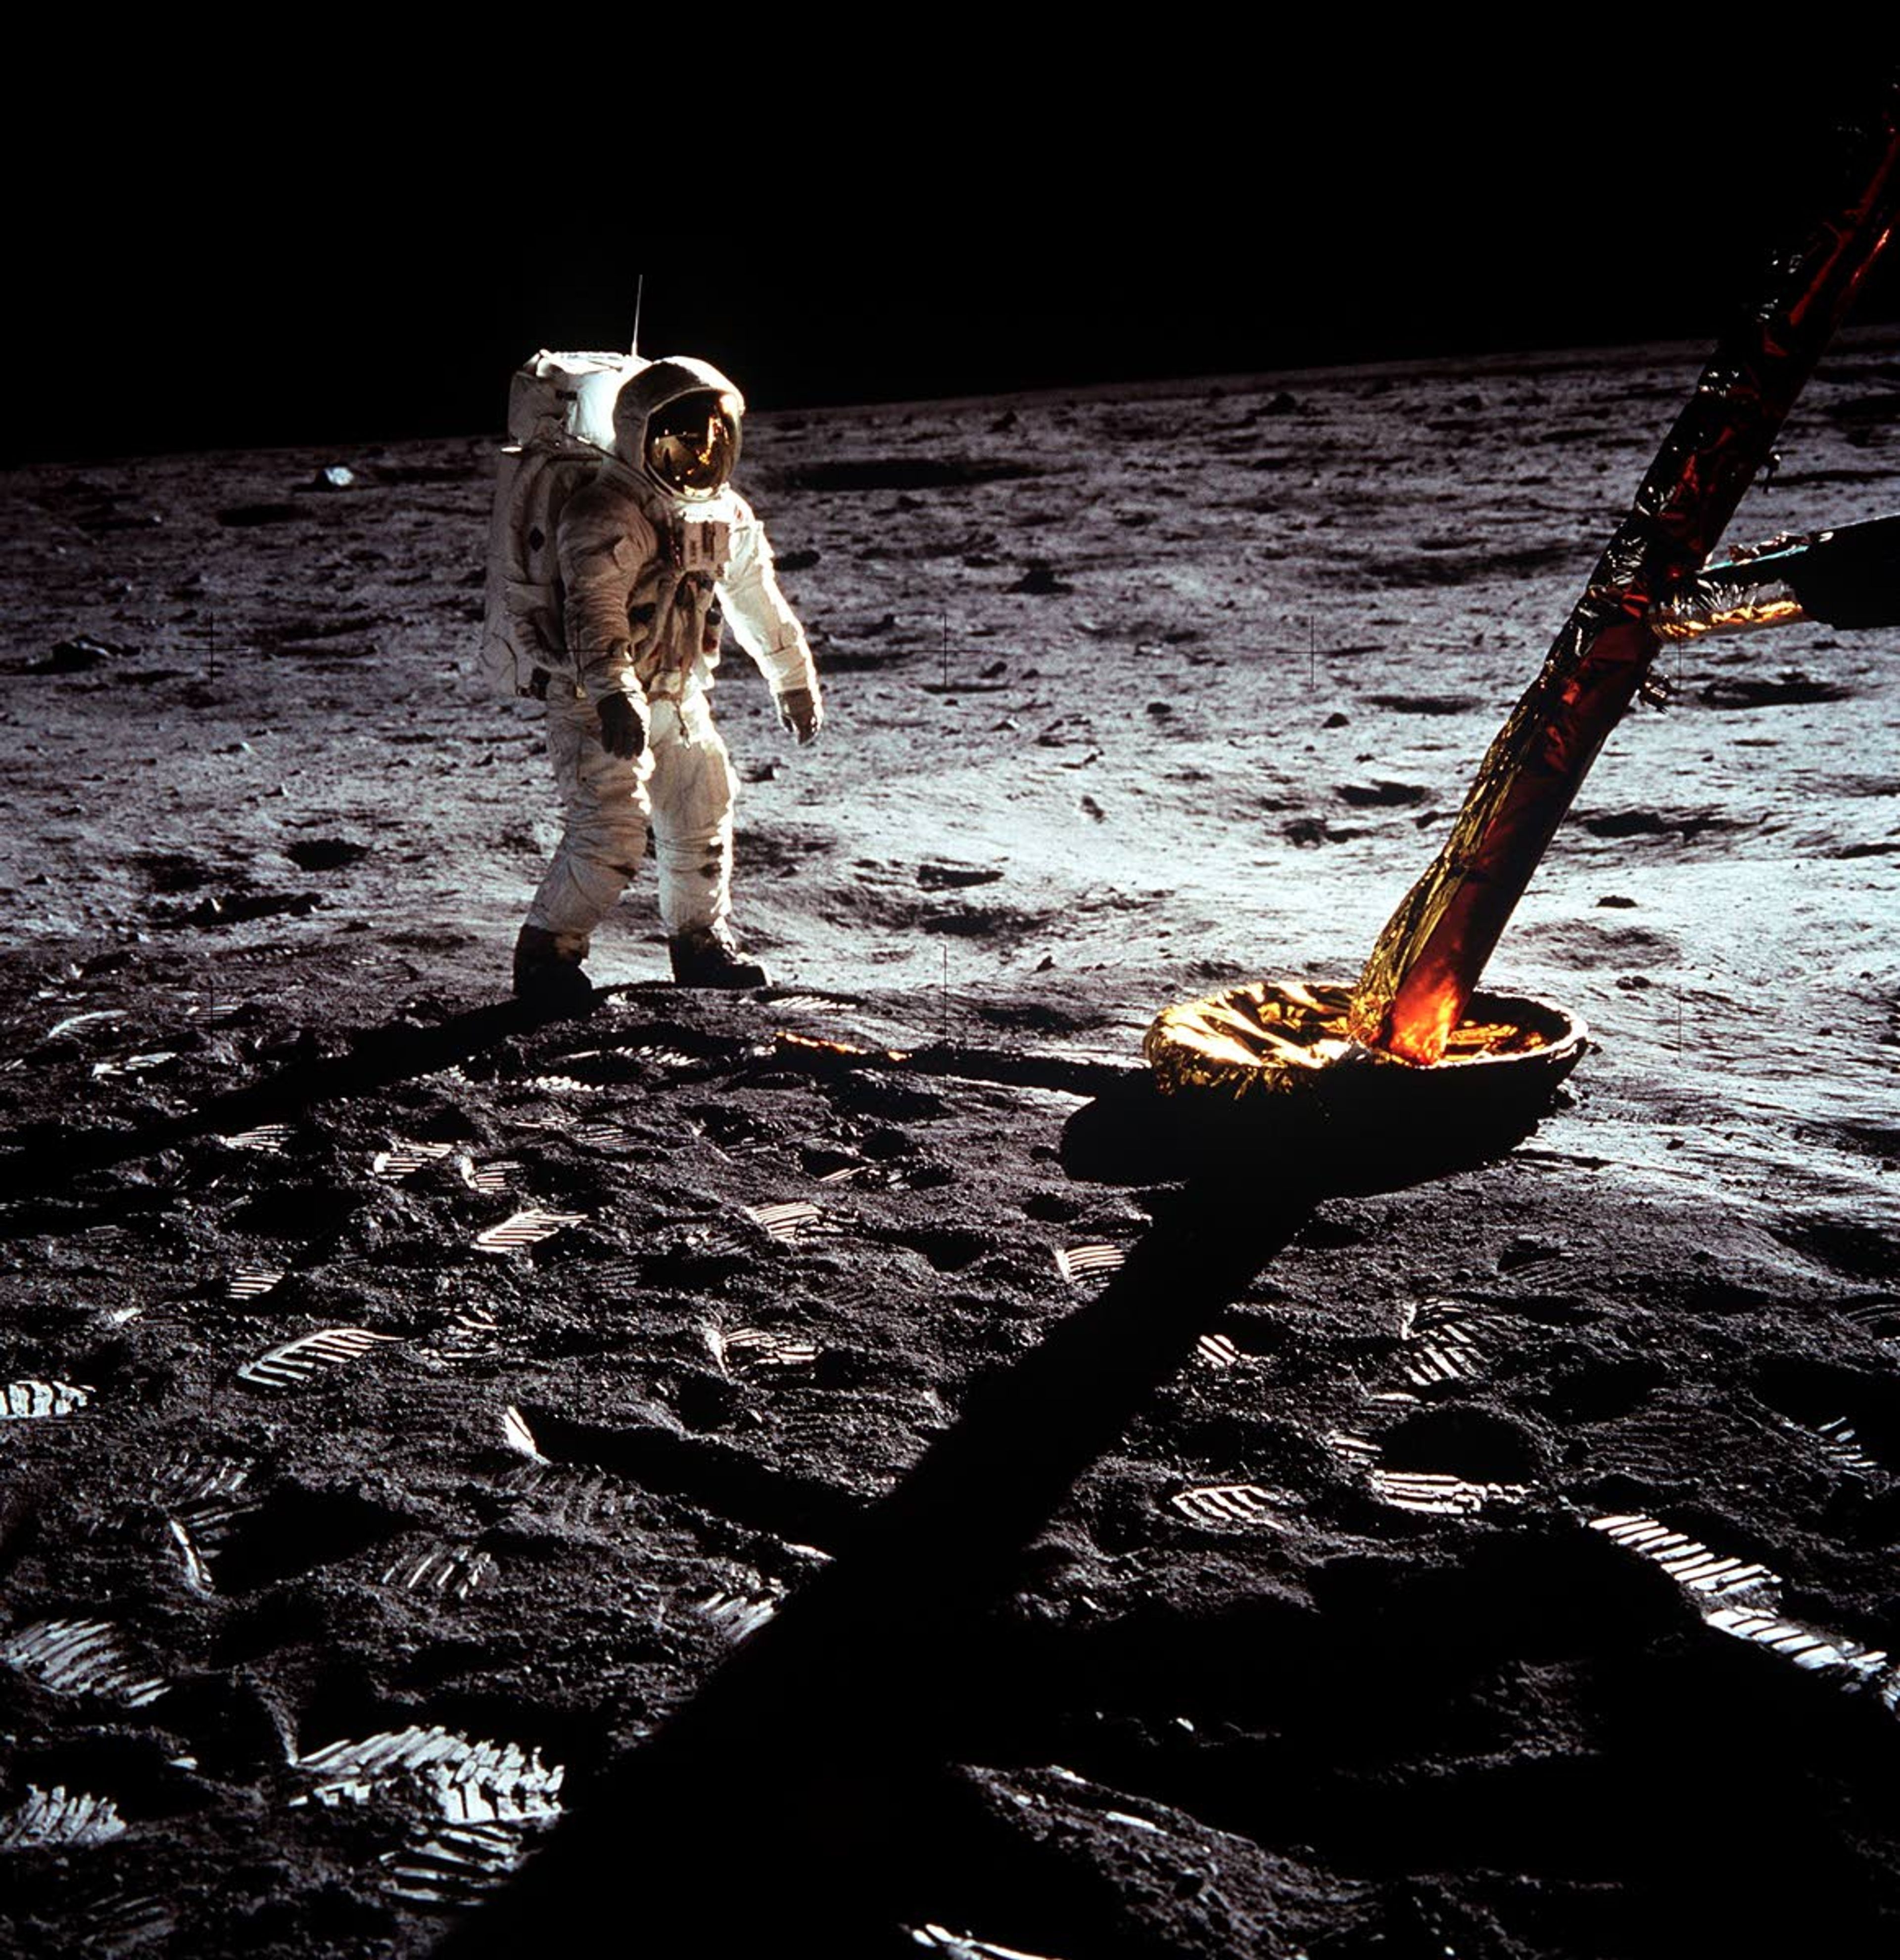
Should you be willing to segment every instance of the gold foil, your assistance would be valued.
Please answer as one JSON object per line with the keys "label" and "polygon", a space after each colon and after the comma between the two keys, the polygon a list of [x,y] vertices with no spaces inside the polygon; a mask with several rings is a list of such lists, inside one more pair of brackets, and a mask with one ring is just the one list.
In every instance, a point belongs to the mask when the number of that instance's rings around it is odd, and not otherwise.
{"label": "gold foil", "polygon": [[1668,641],[1689,641],[1714,634],[1750,631],[1800,622],[1809,617],[1790,587],[1781,584],[1745,584],[1723,582],[1719,568],[1671,594],[1651,609],[1649,624],[1659,638]]}
{"label": "gold foil", "polygon": [[[1255,983],[1171,1007],[1158,1016],[1144,1039],[1144,1052],[1164,1093],[1211,1090],[1232,1099],[1299,1092],[1313,1086],[1323,1072],[1348,1059],[1367,1066],[1403,1068],[1405,1062],[1354,1042],[1347,1029],[1353,989],[1349,984],[1294,980]],[[1548,1045],[1544,1034],[1524,1024],[1495,1020],[1462,1022],[1447,1040],[1444,1058],[1447,1064],[1536,1052]]]}

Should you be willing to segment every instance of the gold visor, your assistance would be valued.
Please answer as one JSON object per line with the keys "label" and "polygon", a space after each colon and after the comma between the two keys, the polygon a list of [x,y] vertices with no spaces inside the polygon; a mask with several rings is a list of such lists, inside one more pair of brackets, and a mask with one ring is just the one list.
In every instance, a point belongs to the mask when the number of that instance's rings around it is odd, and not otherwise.
{"label": "gold visor", "polygon": [[733,396],[700,390],[684,395],[655,410],[648,420],[645,444],[646,466],[654,479],[672,495],[685,500],[702,501],[717,495],[730,479],[739,451],[739,420]]}

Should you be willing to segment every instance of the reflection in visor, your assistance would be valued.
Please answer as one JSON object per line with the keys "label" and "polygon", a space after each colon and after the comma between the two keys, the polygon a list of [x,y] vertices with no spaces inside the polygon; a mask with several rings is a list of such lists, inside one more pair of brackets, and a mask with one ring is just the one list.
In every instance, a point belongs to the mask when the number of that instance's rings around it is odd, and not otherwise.
{"label": "reflection in visor", "polygon": [[654,478],[673,494],[685,498],[702,499],[714,495],[726,483],[737,461],[740,427],[732,397],[705,390],[688,393],[654,411],[648,422],[645,446],[646,465]]}

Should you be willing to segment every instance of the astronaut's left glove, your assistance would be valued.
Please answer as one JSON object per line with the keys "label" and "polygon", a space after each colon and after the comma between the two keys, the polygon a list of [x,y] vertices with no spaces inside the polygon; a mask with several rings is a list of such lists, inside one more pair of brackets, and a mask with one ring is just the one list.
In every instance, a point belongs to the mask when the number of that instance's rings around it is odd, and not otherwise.
{"label": "astronaut's left glove", "polygon": [[823,725],[823,705],[815,690],[793,687],[777,696],[777,705],[781,724],[801,746],[816,740]]}
{"label": "astronaut's left glove", "polygon": [[611,754],[626,760],[638,758],[648,745],[648,715],[645,704],[623,692],[611,692],[602,695],[597,705],[603,746]]}

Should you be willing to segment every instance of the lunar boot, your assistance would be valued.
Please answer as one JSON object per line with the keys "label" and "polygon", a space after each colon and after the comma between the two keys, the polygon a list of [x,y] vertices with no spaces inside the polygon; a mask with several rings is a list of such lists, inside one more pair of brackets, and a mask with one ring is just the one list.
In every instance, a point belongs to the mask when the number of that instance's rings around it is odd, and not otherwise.
{"label": "lunar boot", "polygon": [[571,950],[572,938],[529,924],[520,928],[514,954],[513,984],[516,999],[538,1017],[552,1020],[581,1017],[593,1011],[594,989],[581,964],[588,947],[583,940],[578,950]]}
{"label": "lunar boot", "polygon": [[762,966],[746,958],[724,923],[695,928],[670,937],[668,943],[675,984],[694,988],[745,989],[767,985],[769,975]]}

